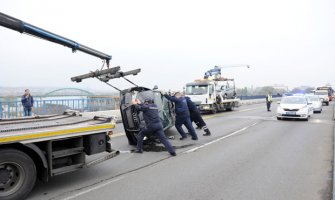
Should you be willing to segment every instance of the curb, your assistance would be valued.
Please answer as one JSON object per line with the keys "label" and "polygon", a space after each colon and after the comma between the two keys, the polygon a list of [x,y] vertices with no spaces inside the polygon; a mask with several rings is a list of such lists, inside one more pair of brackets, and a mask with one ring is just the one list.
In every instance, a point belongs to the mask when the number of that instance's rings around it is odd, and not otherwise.
{"label": "curb", "polygon": [[[122,123],[122,120],[120,110],[105,110],[107,111],[103,111],[89,112],[83,113],[83,116],[89,117],[91,118],[98,114],[103,115],[111,116],[115,116],[117,120],[116,121],[117,124]],[[240,101],[240,105],[249,105],[265,103],[265,99],[254,99],[252,100],[242,100]],[[273,101],[275,102],[279,100],[281,98],[274,98]]]}
{"label": "curb", "polygon": [[[333,164],[332,168],[333,172],[332,189],[332,200],[335,200],[335,192],[334,194],[335,188],[335,183],[334,185],[335,175],[334,171],[335,163],[335,124],[333,124]],[[333,120],[335,120],[335,103],[333,103]]]}

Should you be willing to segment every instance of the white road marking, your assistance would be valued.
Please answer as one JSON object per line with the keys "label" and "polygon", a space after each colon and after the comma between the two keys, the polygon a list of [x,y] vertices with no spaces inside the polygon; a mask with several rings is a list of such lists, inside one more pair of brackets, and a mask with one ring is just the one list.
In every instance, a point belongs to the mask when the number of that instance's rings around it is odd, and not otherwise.
{"label": "white road marking", "polygon": [[98,185],[94,187],[83,191],[79,193],[77,193],[71,196],[65,198],[62,200],[68,200],[73,199],[77,197],[81,196],[90,192],[94,190],[96,190],[100,188],[104,187],[112,183],[119,181],[123,179],[121,176],[120,178],[114,179],[106,182],[102,184]]}
{"label": "white road marking", "polygon": [[213,144],[222,140],[228,138],[237,134],[246,130],[251,127],[256,125],[257,124],[259,123],[257,122],[255,123],[254,123],[250,125],[240,129],[227,135],[221,137],[210,142],[204,144],[200,146],[196,147],[184,152],[185,153],[190,153],[196,151],[209,145]]}

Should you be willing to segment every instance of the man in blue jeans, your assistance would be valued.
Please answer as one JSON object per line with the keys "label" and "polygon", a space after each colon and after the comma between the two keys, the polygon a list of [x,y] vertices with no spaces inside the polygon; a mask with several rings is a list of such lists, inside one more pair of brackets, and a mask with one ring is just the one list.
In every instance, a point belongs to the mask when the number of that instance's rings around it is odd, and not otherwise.
{"label": "man in blue jeans", "polygon": [[176,120],[175,125],[176,128],[181,136],[180,140],[183,140],[188,137],[187,136],[182,127],[182,125],[185,125],[189,132],[192,137],[192,140],[198,140],[198,138],[194,128],[193,129],[192,123],[190,118],[190,114],[187,103],[186,99],[184,98],[180,92],[176,92],[174,96],[171,96],[167,94],[164,94],[165,97],[169,100],[175,103]]}
{"label": "man in blue jeans", "polygon": [[32,109],[34,102],[34,100],[30,93],[29,89],[26,89],[24,94],[21,98],[21,100],[24,110],[24,116],[32,116]]}

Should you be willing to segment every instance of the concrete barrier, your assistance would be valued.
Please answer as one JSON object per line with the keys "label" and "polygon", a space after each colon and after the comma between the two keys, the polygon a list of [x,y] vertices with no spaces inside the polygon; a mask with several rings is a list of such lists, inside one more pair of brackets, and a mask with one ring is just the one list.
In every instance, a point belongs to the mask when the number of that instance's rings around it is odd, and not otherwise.
{"label": "concrete barrier", "polygon": [[[123,122],[122,121],[121,113],[120,110],[108,110],[104,111],[100,111],[90,112],[85,112],[81,114],[85,117],[92,118],[95,116],[106,116],[110,117],[112,116],[116,118],[116,122],[119,123]],[[252,100],[241,100],[241,105],[249,105],[261,103],[265,103],[265,99],[254,99]],[[274,98],[273,101],[275,102],[277,101],[281,99],[279,98]]]}
{"label": "concrete barrier", "polygon": [[[261,103],[265,103],[266,101],[266,99],[255,99],[251,100],[243,100],[239,101],[241,102],[241,105],[249,105]],[[273,102],[276,102],[280,100],[281,98],[276,97],[278,98],[273,98]]]}

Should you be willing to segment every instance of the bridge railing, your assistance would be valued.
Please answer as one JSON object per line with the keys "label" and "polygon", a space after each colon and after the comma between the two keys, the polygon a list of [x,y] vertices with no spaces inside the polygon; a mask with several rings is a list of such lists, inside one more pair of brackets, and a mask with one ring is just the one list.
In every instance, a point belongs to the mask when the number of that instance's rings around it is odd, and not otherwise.
{"label": "bridge railing", "polygon": [[[266,95],[239,95],[238,97],[242,100],[246,100],[261,99],[265,99],[266,97]],[[274,98],[281,97],[283,96],[279,95],[273,95],[272,97]]]}
{"label": "bridge railing", "polygon": [[[113,98],[81,98],[79,99],[61,99],[35,100],[34,105],[32,109],[33,114],[38,115],[61,114],[67,109],[78,110],[76,111],[85,112],[98,111],[118,109],[119,105],[119,101]],[[24,113],[23,108],[21,101],[0,101],[0,119],[23,117]]]}

